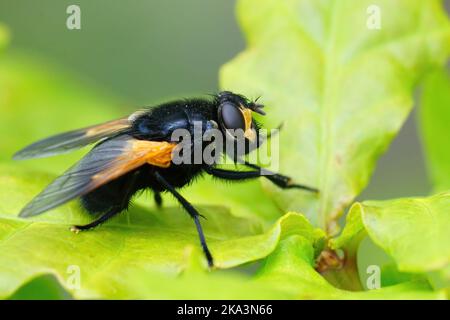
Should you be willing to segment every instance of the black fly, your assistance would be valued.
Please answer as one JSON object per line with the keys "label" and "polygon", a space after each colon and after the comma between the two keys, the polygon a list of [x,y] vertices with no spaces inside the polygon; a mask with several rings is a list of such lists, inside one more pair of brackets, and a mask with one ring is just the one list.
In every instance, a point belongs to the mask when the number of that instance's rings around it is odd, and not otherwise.
{"label": "black fly", "polygon": [[[127,209],[134,194],[141,190],[151,189],[158,207],[162,204],[161,192],[169,192],[175,197],[194,220],[203,250],[209,265],[213,267],[213,258],[207,246],[200,222],[198,211],[176,190],[186,185],[203,172],[227,180],[245,180],[263,176],[282,188],[297,188],[317,192],[316,189],[294,183],[290,178],[279,174],[264,174],[263,169],[254,164],[243,162],[251,171],[226,170],[218,167],[213,163],[203,161],[199,163],[189,162],[174,164],[173,154],[181,144],[173,139],[173,133],[178,129],[184,129],[193,137],[195,124],[199,122],[202,134],[214,129],[227,141],[238,142],[237,136],[230,133],[234,130],[241,130],[245,144],[244,155],[252,150],[251,144],[258,140],[260,133],[259,125],[253,120],[252,111],[264,115],[263,106],[240,95],[229,92],[222,92],[209,99],[192,99],[175,101],[135,112],[129,117],[86,128],[57,135],[37,142],[18,152],[13,158],[19,160],[31,158],[45,157],[68,152],[92,143],[98,142],[96,146],[80,161],[61,176],[57,178],[21,210],[20,217],[28,217],[40,214],[76,198],[80,197],[82,206],[90,213],[99,217],[87,225],[72,226],[73,231],[87,230],[94,227]],[[218,153],[227,153],[236,162],[239,156],[235,152],[231,153],[221,149]],[[201,151],[207,146],[202,142]],[[196,148],[188,149],[192,154]]]}

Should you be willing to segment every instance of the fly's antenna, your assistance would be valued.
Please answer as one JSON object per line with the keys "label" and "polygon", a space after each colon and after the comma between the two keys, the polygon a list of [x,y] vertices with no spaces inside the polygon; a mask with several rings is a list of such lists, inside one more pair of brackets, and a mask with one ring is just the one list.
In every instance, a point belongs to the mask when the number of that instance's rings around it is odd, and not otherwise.
{"label": "fly's antenna", "polygon": [[251,103],[249,106],[249,107],[252,111],[264,116],[265,115],[267,114],[262,110],[264,107],[264,105],[255,103]]}
{"label": "fly's antenna", "polygon": [[264,105],[262,104],[258,104],[257,102],[261,97],[261,95],[254,100],[254,101],[249,104],[249,107],[252,111],[264,116],[266,113],[262,110],[264,107]]}

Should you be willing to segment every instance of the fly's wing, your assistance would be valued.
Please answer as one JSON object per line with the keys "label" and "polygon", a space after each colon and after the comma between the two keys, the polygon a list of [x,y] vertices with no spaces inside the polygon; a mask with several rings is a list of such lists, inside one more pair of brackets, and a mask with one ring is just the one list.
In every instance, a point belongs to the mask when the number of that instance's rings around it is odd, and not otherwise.
{"label": "fly's wing", "polygon": [[73,167],[56,179],[49,185],[27,205],[22,210],[19,216],[24,217],[34,216],[56,207],[80,196],[84,195],[97,188],[147,163],[159,167],[166,167],[170,166],[172,157],[172,150],[175,148],[176,144],[163,141],[154,141],[138,140],[128,135],[124,135],[106,140],[98,145]]}
{"label": "fly's wing", "polygon": [[95,142],[104,138],[110,137],[127,129],[132,125],[132,117],[116,120],[93,126],[60,134],[41,140],[30,145],[21,150],[14,155],[13,159],[17,160],[21,160],[33,158],[41,158],[69,152]]}

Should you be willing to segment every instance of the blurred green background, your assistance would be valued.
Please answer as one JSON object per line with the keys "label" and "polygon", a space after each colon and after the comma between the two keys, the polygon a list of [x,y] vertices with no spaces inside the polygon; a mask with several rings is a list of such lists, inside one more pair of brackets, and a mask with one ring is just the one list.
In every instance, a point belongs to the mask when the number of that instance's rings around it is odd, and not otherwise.
{"label": "blurred green background", "polygon": [[[111,98],[111,108],[122,109],[124,114],[141,106],[150,105],[176,97],[203,95],[218,91],[218,71],[220,66],[244,49],[245,43],[236,21],[234,11],[236,1],[186,0],[135,0],[128,2],[113,0],[77,1],[55,0],[0,0],[0,22],[8,27],[12,38],[6,55],[26,54],[44,62],[43,66],[50,64],[66,69],[85,85]],[[423,157],[413,112],[407,122],[386,153],[381,159],[371,182],[358,199],[385,199],[406,196],[426,195],[432,190],[426,175]],[[66,9],[71,3],[81,6],[81,30],[67,30],[66,25]],[[386,259],[383,254],[374,249],[372,244],[368,242],[362,245],[369,249],[365,263],[380,259]],[[61,108],[76,108],[72,102],[61,99]],[[69,118],[67,123],[59,124],[63,128],[72,129],[74,125]],[[80,106],[80,110],[86,110],[87,106]]]}
{"label": "blurred green background", "polygon": [[[169,98],[187,95],[209,93],[217,90],[217,70],[224,62],[229,60],[245,46],[234,18],[234,1],[224,1],[191,0],[188,4],[181,0],[157,0],[147,1],[137,0],[127,3],[115,0],[75,1],[45,0],[41,1],[11,0],[0,0],[0,20],[11,28],[12,38],[11,47],[26,50],[44,56],[53,62],[61,64],[82,75],[86,78],[124,98],[131,104],[138,105],[148,104]],[[71,4],[78,4],[81,9],[81,30],[67,30],[66,25],[66,8]]]}

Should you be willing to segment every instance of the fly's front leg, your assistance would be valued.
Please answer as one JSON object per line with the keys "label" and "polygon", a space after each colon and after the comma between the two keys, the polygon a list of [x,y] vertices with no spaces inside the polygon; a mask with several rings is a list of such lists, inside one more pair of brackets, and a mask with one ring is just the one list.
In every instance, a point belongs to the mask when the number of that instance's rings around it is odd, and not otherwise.
{"label": "fly's front leg", "polygon": [[294,183],[292,179],[286,176],[280,174],[274,173],[268,170],[259,167],[259,166],[247,163],[245,165],[256,170],[248,171],[236,171],[216,168],[209,166],[205,167],[205,171],[209,174],[213,176],[227,180],[245,180],[263,177],[268,179],[276,185],[283,189],[296,188],[316,193],[320,192],[315,188],[295,183]]}
{"label": "fly's front leg", "polygon": [[244,164],[248,167],[258,170],[262,176],[271,181],[276,185],[283,189],[300,189],[317,193],[320,191],[318,189],[301,184],[295,183],[290,177],[277,173],[265,169],[260,167],[255,164],[250,163],[246,161]]}
{"label": "fly's front leg", "polygon": [[266,178],[272,182],[276,185],[283,189],[289,189],[293,188],[300,189],[316,193],[320,192],[318,189],[308,186],[300,184],[295,183],[292,178],[267,170],[256,165],[246,162],[244,164],[248,167],[255,169],[260,172],[260,175]]}

